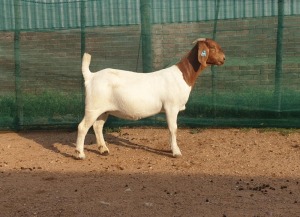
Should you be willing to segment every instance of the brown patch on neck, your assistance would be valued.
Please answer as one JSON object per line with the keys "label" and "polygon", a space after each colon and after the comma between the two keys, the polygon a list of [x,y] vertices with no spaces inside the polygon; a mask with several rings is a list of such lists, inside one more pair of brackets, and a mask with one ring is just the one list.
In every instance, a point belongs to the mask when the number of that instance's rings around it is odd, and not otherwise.
{"label": "brown patch on neck", "polygon": [[179,68],[183,75],[183,77],[186,82],[189,86],[194,86],[195,83],[197,78],[200,74],[205,68],[206,67],[202,66],[198,60],[198,45],[196,44],[193,48],[186,56],[181,59],[181,61],[176,64],[178,68]]}

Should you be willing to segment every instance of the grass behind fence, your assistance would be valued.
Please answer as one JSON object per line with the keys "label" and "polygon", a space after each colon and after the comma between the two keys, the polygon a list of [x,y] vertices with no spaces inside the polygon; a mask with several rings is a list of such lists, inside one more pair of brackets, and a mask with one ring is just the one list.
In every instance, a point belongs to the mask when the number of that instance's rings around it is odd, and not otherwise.
{"label": "grass behind fence", "polygon": [[[230,119],[292,119],[290,120],[300,119],[300,93],[293,90],[287,90],[282,92],[281,109],[279,112],[277,102],[274,97],[274,92],[267,90],[246,90],[236,92],[217,92],[214,97],[211,93],[204,93],[200,94],[193,91],[186,106],[186,110],[179,115],[183,117],[199,119],[203,118]],[[23,94],[21,104],[22,106],[21,113],[21,121],[24,126],[37,125],[60,125],[77,124],[83,117],[83,102],[81,93],[63,93],[56,91],[47,91],[40,94]],[[9,95],[4,96],[0,96],[0,128],[4,129],[8,128],[15,129],[17,124],[17,105],[15,96]],[[161,124],[161,116],[155,124]]]}
{"label": "grass behind fence", "polygon": [[261,119],[266,118],[300,118],[300,92],[293,90],[282,91],[280,111],[278,111],[278,104],[273,91],[268,90],[248,89],[236,92],[219,92],[214,95],[205,93],[200,95],[192,93],[189,101],[186,107],[185,115],[193,117],[220,118],[257,118]]}
{"label": "grass behind fence", "polygon": [[[75,93],[62,93],[54,91],[47,91],[40,94],[24,94],[20,103],[22,108],[20,111],[21,115],[20,119],[22,125],[37,125],[66,124],[77,123],[82,117],[83,111],[82,98],[81,94]],[[17,104],[15,96],[7,95],[5,96],[0,96],[0,128],[16,128],[17,123]]]}

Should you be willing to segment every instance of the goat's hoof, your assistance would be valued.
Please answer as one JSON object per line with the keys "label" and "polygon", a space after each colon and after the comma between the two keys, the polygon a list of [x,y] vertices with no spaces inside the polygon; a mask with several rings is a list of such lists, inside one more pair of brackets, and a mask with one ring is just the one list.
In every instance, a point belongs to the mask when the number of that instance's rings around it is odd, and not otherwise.
{"label": "goat's hoof", "polygon": [[102,153],[101,154],[105,156],[109,155],[109,151],[106,151]]}
{"label": "goat's hoof", "polygon": [[105,156],[109,155],[109,151],[108,148],[105,147],[105,148],[101,146],[98,148],[101,155]]}
{"label": "goat's hoof", "polygon": [[182,154],[180,153],[173,153],[173,157],[176,158],[182,157]]}
{"label": "goat's hoof", "polygon": [[100,152],[100,154],[104,156],[108,156],[109,155],[109,151],[103,151],[105,152]]}
{"label": "goat's hoof", "polygon": [[84,153],[80,153],[80,151],[76,150],[75,151],[77,154],[77,159],[81,160],[85,159],[85,154]]}
{"label": "goat's hoof", "polygon": [[85,154],[81,154],[83,153],[77,155],[77,159],[82,160],[86,159],[85,158]]}

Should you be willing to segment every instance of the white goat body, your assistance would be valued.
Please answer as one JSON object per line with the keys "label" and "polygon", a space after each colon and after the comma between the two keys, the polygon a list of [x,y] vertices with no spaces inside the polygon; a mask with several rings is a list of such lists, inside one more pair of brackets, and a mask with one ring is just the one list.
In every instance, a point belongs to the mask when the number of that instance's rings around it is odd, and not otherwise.
{"label": "white goat body", "polygon": [[177,116],[180,111],[185,109],[185,105],[188,101],[189,95],[197,77],[207,65],[222,65],[225,60],[225,56],[219,45],[214,40],[201,38],[195,41],[198,42],[191,51],[177,64],[165,69],[150,73],[138,73],[108,68],[92,74],[89,69],[91,58],[89,54],[85,53],[83,57],[82,70],[85,82],[86,97],[85,102],[85,115],[78,127],[78,132],[76,150],[80,159],[85,158],[84,149],[84,139],[89,128],[93,125],[99,150],[101,154],[108,154],[109,152],[104,140],[103,133],[103,126],[109,115],[132,120],[136,120],[154,115],[161,112],[165,112],[170,133],[170,143],[173,155],[176,157],[181,156],[181,152],[177,144],[176,138],[177,126]]}
{"label": "white goat body", "polygon": [[[104,112],[108,114],[121,118],[135,120],[151,116],[169,109],[183,110],[188,99],[191,89],[183,79],[182,77],[182,73],[177,66],[172,66],[172,67],[151,73],[137,73],[108,68],[89,75],[85,81],[86,95],[86,110],[100,114]],[[86,57],[90,54],[84,54],[83,61],[86,61]],[[88,68],[85,68],[86,73],[90,73]]]}

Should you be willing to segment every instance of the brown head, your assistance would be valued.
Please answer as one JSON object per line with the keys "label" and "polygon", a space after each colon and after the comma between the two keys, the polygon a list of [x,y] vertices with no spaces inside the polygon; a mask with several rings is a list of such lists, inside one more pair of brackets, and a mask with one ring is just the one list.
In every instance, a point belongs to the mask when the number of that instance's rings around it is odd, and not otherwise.
{"label": "brown head", "polygon": [[183,76],[188,85],[193,86],[197,78],[204,69],[209,65],[220,65],[224,64],[225,60],[225,55],[222,49],[218,43],[211,39],[199,38],[192,43],[196,45],[192,49],[186,56],[182,58],[180,62],[176,64],[183,74]]}

